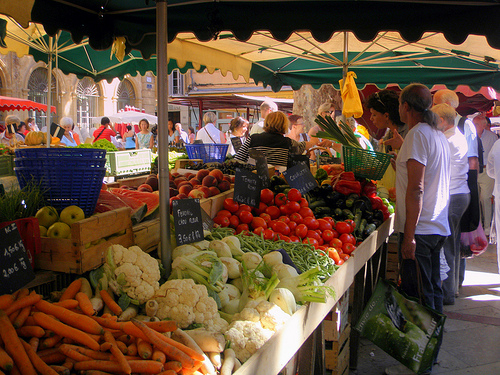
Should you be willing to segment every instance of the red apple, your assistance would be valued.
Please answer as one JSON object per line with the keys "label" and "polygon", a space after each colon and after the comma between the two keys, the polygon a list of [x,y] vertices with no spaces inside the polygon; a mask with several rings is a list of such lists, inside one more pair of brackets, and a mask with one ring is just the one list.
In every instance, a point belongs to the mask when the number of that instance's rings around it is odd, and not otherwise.
{"label": "red apple", "polygon": [[223,174],[221,170],[217,169],[212,169],[214,170],[210,171],[209,175],[213,176],[218,180],[216,181],[221,182],[223,178]]}

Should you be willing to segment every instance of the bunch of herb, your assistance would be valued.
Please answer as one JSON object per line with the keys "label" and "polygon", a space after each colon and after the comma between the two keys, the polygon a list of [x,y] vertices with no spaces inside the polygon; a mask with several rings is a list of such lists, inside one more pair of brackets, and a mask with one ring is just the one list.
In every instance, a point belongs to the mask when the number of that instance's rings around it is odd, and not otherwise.
{"label": "bunch of herb", "polygon": [[5,222],[30,217],[34,217],[39,208],[45,205],[45,203],[42,190],[39,183],[34,182],[30,182],[22,189],[11,189],[0,196],[0,222]]}
{"label": "bunch of herb", "polygon": [[318,115],[315,121],[318,124],[322,130],[317,132],[316,137],[332,140],[343,145],[352,147],[361,148],[358,140],[350,126],[342,121],[337,125],[333,118],[327,116],[324,118]]}

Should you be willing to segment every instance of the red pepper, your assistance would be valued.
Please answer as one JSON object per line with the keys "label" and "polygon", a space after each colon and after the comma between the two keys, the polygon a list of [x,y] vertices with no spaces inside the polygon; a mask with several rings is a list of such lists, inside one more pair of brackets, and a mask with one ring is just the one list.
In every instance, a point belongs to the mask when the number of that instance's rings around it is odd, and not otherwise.
{"label": "red pepper", "polygon": [[354,173],[355,172],[343,172],[340,177],[340,180],[355,181],[356,179]]}
{"label": "red pepper", "polygon": [[371,197],[375,197],[377,193],[377,187],[372,181],[368,180],[367,179],[363,186],[363,195],[364,195],[370,198]]}
{"label": "red pepper", "polygon": [[372,208],[382,210],[382,207],[385,207],[387,210],[387,208],[384,204],[381,198],[377,196],[373,196],[375,197],[369,197],[370,200],[372,204]]}
{"label": "red pepper", "polygon": [[385,206],[382,202],[382,205],[380,209],[382,211],[384,219],[384,221],[388,219],[390,216],[391,215],[387,207],[388,206]]}
{"label": "red pepper", "polygon": [[335,186],[335,190],[340,193],[346,195],[346,196],[350,194],[355,193],[359,195],[361,194],[361,184],[359,181],[339,180]]}

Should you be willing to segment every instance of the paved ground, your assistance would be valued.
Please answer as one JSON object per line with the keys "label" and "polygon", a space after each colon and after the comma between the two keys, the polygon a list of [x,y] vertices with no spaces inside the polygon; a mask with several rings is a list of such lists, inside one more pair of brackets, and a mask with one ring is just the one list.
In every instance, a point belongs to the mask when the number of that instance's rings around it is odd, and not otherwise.
{"label": "paved ground", "polygon": [[[496,249],[495,245],[490,245],[485,253],[478,257],[468,260],[464,285],[460,292],[460,296],[454,306],[445,306],[445,312],[448,316],[445,326],[444,338],[438,359],[439,364],[434,367],[432,374],[475,375],[495,375],[500,374],[500,278],[498,271]],[[349,374],[360,375],[383,375],[386,367],[397,365],[397,362],[368,340],[362,339],[359,352],[358,366],[357,370],[351,370]]]}

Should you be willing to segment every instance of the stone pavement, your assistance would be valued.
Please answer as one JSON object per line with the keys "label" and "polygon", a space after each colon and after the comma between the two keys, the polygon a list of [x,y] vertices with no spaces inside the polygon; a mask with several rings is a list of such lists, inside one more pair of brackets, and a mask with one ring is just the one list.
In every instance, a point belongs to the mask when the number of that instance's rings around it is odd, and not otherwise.
{"label": "stone pavement", "polygon": [[[445,330],[443,342],[438,359],[438,364],[434,366],[432,374],[469,375],[495,375],[500,374],[500,278],[497,263],[496,245],[490,245],[485,253],[478,257],[467,260],[466,274],[464,284],[454,305],[443,307],[448,317],[445,324]],[[381,375],[385,373],[385,368],[400,364],[376,346],[366,339],[361,339],[357,369],[348,372],[352,375]]]}

